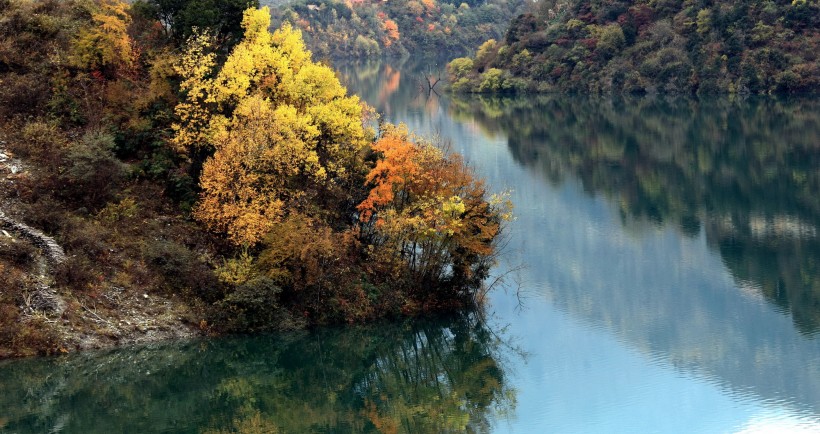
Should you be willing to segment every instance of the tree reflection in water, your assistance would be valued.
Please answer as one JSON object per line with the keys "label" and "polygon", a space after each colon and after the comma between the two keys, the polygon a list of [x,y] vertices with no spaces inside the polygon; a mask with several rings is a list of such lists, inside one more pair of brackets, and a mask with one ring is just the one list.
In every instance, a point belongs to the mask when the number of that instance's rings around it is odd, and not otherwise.
{"label": "tree reflection in water", "polygon": [[507,384],[504,359],[515,352],[482,324],[475,313],[454,318],[319,331],[288,336],[245,337],[119,350],[103,354],[82,354],[65,358],[6,362],[0,370],[0,408],[4,408],[0,429],[16,432],[165,432],[436,432],[488,432],[494,419],[508,414],[515,409],[515,391]]}
{"label": "tree reflection in water", "polygon": [[578,179],[590,195],[603,194],[620,209],[623,224],[629,229],[641,226],[635,222],[651,222],[657,225],[673,225],[686,236],[696,236],[703,231],[709,244],[718,251],[740,286],[753,288],[766,299],[790,313],[798,330],[807,336],[820,332],[820,200],[820,102],[815,99],[748,98],[701,100],[677,97],[615,98],[540,96],[529,98],[454,98],[450,106],[452,116],[476,121],[486,131],[508,135],[510,152],[519,163],[542,174],[551,183],[558,184],[569,178]]}

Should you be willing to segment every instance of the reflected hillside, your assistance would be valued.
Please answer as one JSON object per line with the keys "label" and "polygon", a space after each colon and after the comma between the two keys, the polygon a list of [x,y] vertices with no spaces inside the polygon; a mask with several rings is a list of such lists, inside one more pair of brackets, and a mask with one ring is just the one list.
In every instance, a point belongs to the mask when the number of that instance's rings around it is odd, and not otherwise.
{"label": "reflected hillside", "polygon": [[710,245],[719,252],[739,284],[753,289],[792,315],[796,326],[803,334],[816,334],[820,328],[820,198],[820,102],[813,100],[750,99],[746,100],[696,100],[680,98],[649,98],[619,99],[555,96],[541,96],[528,99],[471,98],[453,100],[449,108],[454,116],[476,120],[486,131],[508,135],[510,152],[519,163],[538,172],[555,185],[568,178],[579,179],[585,190],[592,195],[603,195],[618,206],[625,226],[636,227],[635,222],[651,222],[657,225],[674,226],[684,235],[695,236],[703,230]]}
{"label": "reflected hillside", "polygon": [[7,362],[0,371],[0,409],[0,431],[19,432],[107,433],[112,432],[284,432],[401,432],[424,433],[455,432],[487,432],[495,416],[513,411],[516,393],[506,384],[500,341],[475,318],[466,316],[457,319],[320,331],[287,337],[259,337],[193,342],[52,359]]}
{"label": "reflected hillside", "polygon": [[363,63],[347,63],[341,62],[334,64],[341,80],[347,88],[354,92],[371,105],[386,119],[405,118],[421,119],[424,115],[434,116],[441,110],[440,99],[438,93],[429,91],[426,76],[430,76],[433,82],[440,76],[442,81],[434,87],[436,91],[442,92],[445,76],[444,67],[446,60],[437,61],[410,58],[402,60],[396,59],[389,63],[376,59]]}

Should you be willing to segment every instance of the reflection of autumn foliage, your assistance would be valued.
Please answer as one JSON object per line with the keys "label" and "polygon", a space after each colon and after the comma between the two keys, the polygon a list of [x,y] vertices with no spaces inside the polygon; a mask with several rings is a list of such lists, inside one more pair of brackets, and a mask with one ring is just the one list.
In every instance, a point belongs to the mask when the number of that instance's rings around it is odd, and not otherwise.
{"label": "reflection of autumn foliage", "polygon": [[[452,358],[448,346],[452,345],[457,348],[466,343],[460,338],[451,340],[433,333],[418,333],[412,346],[408,345],[403,353],[385,353],[379,360],[377,366],[385,372],[374,372],[366,377],[372,392],[365,396],[363,414],[382,433],[396,432],[448,433],[483,432],[489,428],[487,418],[489,411],[501,413],[514,405],[514,394],[506,388],[498,360],[490,354],[477,354],[469,361]],[[438,349],[443,346],[444,351],[439,353]]]}
{"label": "reflection of autumn foliage", "polygon": [[678,228],[681,233],[692,236],[702,233],[740,285],[760,292],[766,299],[790,312],[798,331],[815,335],[820,329],[820,256],[820,204],[816,198],[820,185],[819,103],[814,99],[750,98],[746,100],[701,100],[682,98],[578,98],[546,96],[531,99],[507,98],[453,99],[450,107],[455,114],[476,121],[492,135],[502,131],[509,137],[510,152],[520,163],[541,173],[552,183],[577,178],[587,191],[610,198],[630,227],[637,220]]}
{"label": "reflection of autumn foliage", "polygon": [[401,70],[391,68],[388,64],[383,72],[384,82],[379,91],[378,102],[384,103],[398,90],[401,77]]}
{"label": "reflection of autumn foliage", "polygon": [[[233,427],[262,425],[272,422],[280,432],[340,432],[354,427],[357,433],[444,433],[487,432],[494,417],[505,415],[515,407],[515,392],[507,384],[498,340],[470,316],[449,321],[447,327],[420,322],[401,330],[391,327],[376,329],[353,330],[340,337],[322,336],[271,349],[266,358],[278,361],[275,373],[246,371],[251,365],[246,362],[231,363],[239,369],[218,383],[217,394],[237,416],[233,420],[219,421],[216,425]],[[327,362],[318,363],[323,356]]]}
{"label": "reflection of autumn foliage", "polygon": [[[509,383],[506,363],[516,355],[496,333],[492,333],[475,315],[462,315],[435,321],[421,320],[410,322],[322,329],[314,332],[171,343],[48,360],[34,360],[0,371],[0,408],[4,408],[0,420],[4,432],[46,432],[62,420],[65,432],[93,433],[106,426],[106,432],[267,433],[370,433],[387,432],[394,426],[399,433],[488,432],[493,421],[516,409],[516,392]],[[119,412],[99,412],[99,408],[116,401]],[[65,418],[66,408],[76,409],[75,417]],[[32,417],[32,401],[37,403],[37,418]],[[94,372],[98,375],[77,375],[77,372]]]}
{"label": "reflection of autumn foliage", "polygon": [[275,434],[280,432],[273,418],[269,418],[263,417],[261,413],[257,410],[253,410],[249,405],[237,411],[238,414],[233,419],[229,428],[221,429],[206,429],[202,434],[258,434],[262,433],[269,434]]}

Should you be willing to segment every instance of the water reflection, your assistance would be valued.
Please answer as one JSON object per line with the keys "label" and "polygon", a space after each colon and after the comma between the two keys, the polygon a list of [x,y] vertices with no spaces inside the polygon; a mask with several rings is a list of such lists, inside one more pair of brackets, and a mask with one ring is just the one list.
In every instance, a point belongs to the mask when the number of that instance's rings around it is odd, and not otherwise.
{"label": "water reflection", "polygon": [[341,81],[352,91],[378,110],[383,119],[394,121],[398,118],[406,122],[409,114],[417,119],[424,118],[429,119],[443,115],[440,92],[443,92],[443,82],[430,89],[426,78],[430,78],[430,83],[435,83],[439,78],[446,79],[445,67],[447,60],[416,59],[410,58],[388,63],[377,60],[364,63],[349,63],[341,62],[334,65],[340,76]]}
{"label": "water reflection", "polygon": [[366,80],[358,79],[355,67],[345,70],[349,86],[393,122],[405,122],[416,131],[448,140],[496,188],[512,188],[517,218],[510,228],[511,239],[505,262],[530,266],[519,278],[530,295],[527,309],[518,312],[516,298],[500,293],[492,298],[494,309],[511,322],[510,330],[532,354],[528,378],[516,382],[519,400],[515,424],[523,432],[748,432],[763,427],[816,431],[820,424],[820,340],[818,336],[817,276],[818,176],[818,101],[765,100],[616,99],[558,96],[501,99],[476,96],[425,95],[414,83],[412,66],[401,69],[399,88],[379,99],[379,86],[388,81],[387,66],[372,66]]}
{"label": "water reflection", "polygon": [[704,230],[708,243],[720,254],[739,285],[754,290],[792,315],[796,327],[807,336],[820,331],[820,200],[816,197],[820,187],[820,101],[808,99],[784,101],[770,98],[703,100],[676,98],[615,99],[543,96],[517,99],[487,98],[454,99],[449,106],[454,117],[475,120],[488,132],[507,135],[509,149],[515,160],[557,185],[567,179],[578,179],[590,195],[602,195],[617,205],[626,228],[640,227],[635,221],[674,226],[683,236],[694,237]]}
{"label": "water reflection", "polygon": [[65,358],[0,363],[0,410],[0,431],[21,432],[109,433],[114,432],[371,432],[488,432],[495,417],[511,412],[515,406],[515,392],[508,383],[504,365],[505,345],[472,314],[446,320],[319,331],[290,336],[225,339],[120,350],[104,354],[89,353]]}

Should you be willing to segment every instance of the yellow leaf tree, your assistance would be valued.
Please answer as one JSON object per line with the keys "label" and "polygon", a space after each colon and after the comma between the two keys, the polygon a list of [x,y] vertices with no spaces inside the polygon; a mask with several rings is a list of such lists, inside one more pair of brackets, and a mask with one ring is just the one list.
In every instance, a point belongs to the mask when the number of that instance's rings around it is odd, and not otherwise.
{"label": "yellow leaf tree", "polygon": [[92,13],[93,24],[80,29],[73,45],[73,63],[81,67],[94,70],[105,70],[112,73],[131,67],[135,58],[132,41],[126,30],[132,19],[128,13],[129,7],[127,3],[117,0],[102,0]]}
{"label": "yellow leaf tree", "polygon": [[269,33],[270,13],[267,7],[246,10],[243,21],[244,39],[234,48],[221,68],[214,72],[214,56],[208,53],[208,37],[195,37],[177,68],[183,77],[182,88],[186,98],[176,108],[180,121],[175,127],[174,143],[181,152],[192,152],[198,149],[213,149],[213,154],[204,164],[200,181],[202,189],[201,200],[193,215],[212,229],[225,233],[236,245],[255,245],[283,217],[293,212],[332,217],[323,214],[345,214],[343,204],[349,201],[349,188],[360,181],[365,171],[362,160],[372,134],[363,125],[363,113],[368,109],[356,96],[346,96],[346,90],[329,67],[313,62],[299,31],[287,24],[273,33]]}

